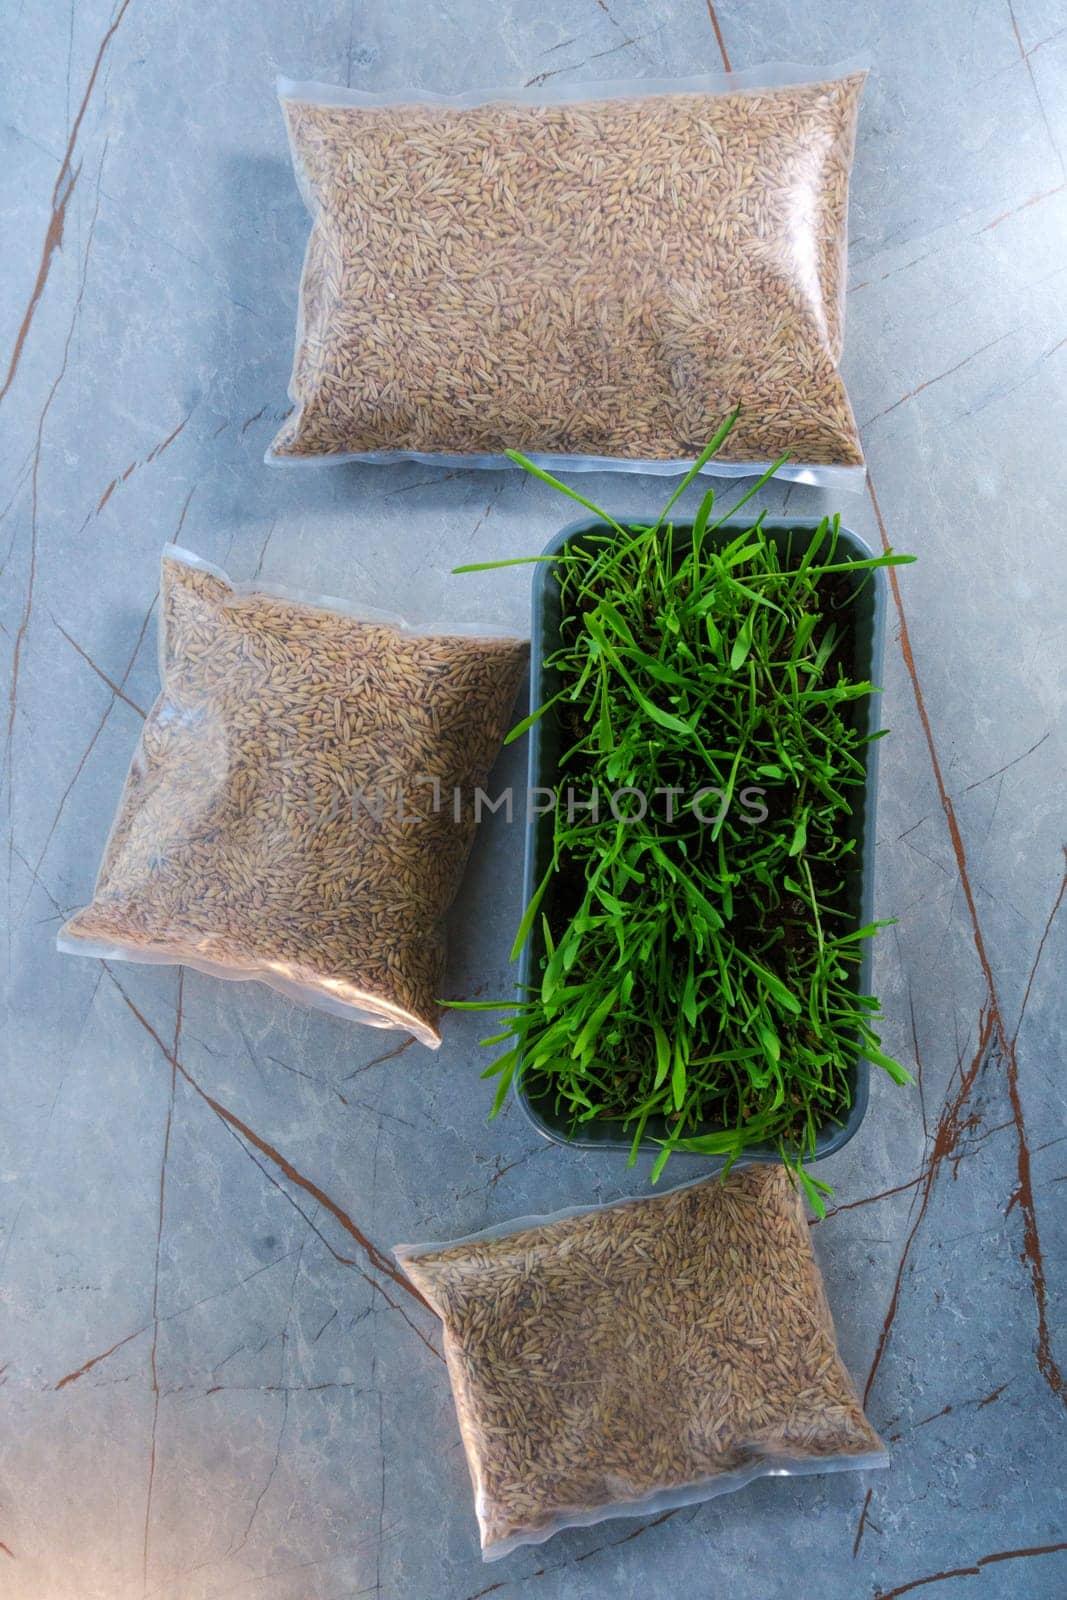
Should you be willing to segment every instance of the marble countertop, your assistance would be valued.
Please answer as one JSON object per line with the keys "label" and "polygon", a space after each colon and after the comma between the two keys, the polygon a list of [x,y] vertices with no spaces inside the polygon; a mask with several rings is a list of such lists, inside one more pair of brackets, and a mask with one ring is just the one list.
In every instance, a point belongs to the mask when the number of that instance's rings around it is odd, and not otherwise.
{"label": "marble countertop", "polygon": [[[9,6],[0,128],[3,271],[0,287],[0,651],[4,664],[5,1007],[0,1125],[0,1594],[7,1600],[513,1600],[821,1597],[1055,1597],[1067,1592],[1064,1029],[1067,577],[1061,556],[1067,325],[1067,37],[1061,0],[720,0],[571,0],[446,6],[112,0]],[[891,588],[877,854],[877,912],[900,920],[879,939],[875,967],[888,1047],[918,1073],[911,1093],[878,1079],[861,1133],[823,1168],[837,1201],[814,1235],[845,1358],[893,1455],[889,1472],[771,1480],[667,1518],[609,1522],[483,1567],[436,1323],[386,1270],[396,1239],[452,1237],[510,1217],[645,1189],[648,1170],[543,1144],[516,1107],[488,1126],[474,1017],[452,1016],[439,1054],[192,972],[57,957],[55,928],[88,895],[131,750],[156,687],[154,600],[161,544],[174,537],[232,572],[442,619],[526,620],[528,571],[455,579],[453,564],[539,550],[567,516],[548,490],[517,475],[402,466],[283,472],[261,463],[286,401],[298,272],[307,230],[272,86],[276,71],[388,90],[671,75],[783,59],[829,62],[859,54],[870,60],[853,188],[845,370],[870,462],[870,489],[838,504],[859,534],[920,555]],[[521,828],[485,823],[452,927],[451,993],[503,991],[520,896]],[[662,483],[600,476],[588,487],[620,513],[657,509]],[[797,514],[838,508],[815,490],[771,490]],[[505,755],[500,781],[523,781],[518,748]]]}

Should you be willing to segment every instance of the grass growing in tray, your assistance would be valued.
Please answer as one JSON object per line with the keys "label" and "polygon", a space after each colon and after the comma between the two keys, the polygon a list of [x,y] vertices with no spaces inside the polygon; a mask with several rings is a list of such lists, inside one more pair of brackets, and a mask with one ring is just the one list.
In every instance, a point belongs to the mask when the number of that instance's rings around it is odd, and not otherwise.
{"label": "grass growing in tray", "polygon": [[[538,985],[516,1000],[467,1007],[512,1012],[506,1029],[483,1043],[502,1050],[483,1075],[499,1079],[493,1113],[499,1111],[517,1069],[532,1096],[548,1095],[578,1130],[592,1119],[611,1119],[632,1134],[632,1161],[651,1119],[666,1119],[654,1178],[674,1149],[740,1158],[754,1144],[771,1144],[798,1175],[817,1210],[829,1189],[803,1169],[821,1127],[843,1121],[849,1107],[848,1072],[859,1053],[903,1083],[910,1075],[878,1047],[876,999],[853,993],[862,944],[882,923],[851,931],[846,880],[858,867],[847,821],[865,778],[858,704],[874,687],[848,677],[850,573],[913,559],[891,554],[864,562],[836,556],[837,518],[797,542],[785,567],[758,519],[724,544],[710,491],[683,538],[666,519],[677,497],[725,436],[725,425],[651,527],[624,527],[518,455],[513,459],[602,518],[604,530],[553,557],[562,591],[561,644],[545,664],[558,674],[559,691],[508,735],[515,739],[551,707],[561,729],[560,792],[600,793],[600,819],[557,802],[552,863],[522,917],[511,956],[516,958],[538,919],[546,948]],[[646,814],[616,821],[606,798],[626,786],[650,798]],[[768,815],[759,825],[738,797],[746,785],[762,786]],[[702,803],[708,823],[697,820],[687,802],[708,787],[724,797]],[[680,790],[673,821],[654,791]]]}

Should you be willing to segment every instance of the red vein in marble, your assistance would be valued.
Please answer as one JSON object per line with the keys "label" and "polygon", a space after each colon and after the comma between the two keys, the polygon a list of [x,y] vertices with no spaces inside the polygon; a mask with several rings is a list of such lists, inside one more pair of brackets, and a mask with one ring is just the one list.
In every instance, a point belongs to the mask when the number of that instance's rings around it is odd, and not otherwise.
{"label": "red vein in marble", "polygon": [[1036,1556],[1055,1553],[1062,1550],[1067,1550],[1067,1541],[1062,1541],[1050,1545],[1029,1547],[988,1554],[978,1559],[978,1565],[982,1566],[1032,1556]]}
{"label": "red vein in marble", "polygon": [[865,1495],[854,1541],[852,1553],[853,1560],[857,1557],[867,1520],[869,1508],[873,1492],[873,1488],[868,1488]]}
{"label": "red vein in marble", "polygon": [[[523,88],[538,87],[563,71],[569,69],[556,69],[543,71],[524,81]],[[496,1584],[492,1587],[499,1587]]]}
{"label": "red vein in marble", "polygon": [[[577,1556],[533,1571],[520,1581],[525,1582],[531,1579],[555,1573],[563,1569],[587,1561],[604,1552],[629,1543],[669,1520],[682,1508],[676,1507],[661,1514],[617,1539],[611,1540]],[[505,1586],[505,1580],[500,1580],[469,1596],[467,1600],[481,1600]]]}
{"label": "red vein in marble", "polygon": [[960,1132],[961,1114],[967,1103],[993,1034],[992,1015],[984,1014],[976,1051],[968,1068],[960,1071],[959,1087],[954,1097],[946,1100],[933,1135],[932,1151],[924,1173],[920,1201],[899,1260],[891,1297],[863,1393],[863,1402],[866,1406],[874,1380],[883,1357],[897,1309],[904,1275],[913,1243],[926,1213],[941,1163],[952,1153]]}
{"label": "red vein in marble", "polygon": [[6,378],[0,390],[1,402],[14,380],[29,331],[50,271],[52,257],[57,249],[61,248],[68,205],[80,175],[80,166],[72,172],[68,166],[62,169],[52,196],[50,218],[46,231],[38,273],[17,335]]}
{"label": "red vein in marble", "polygon": [[15,1559],[13,1551],[2,1541],[0,1541],[0,1550],[10,1558]]}
{"label": "red vein in marble", "polygon": [[1062,172],[1067,173],[1062,153],[1058,144],[1039,89],[1030,58],[1032,52],[1028,52],[1025,48],[1015,14],[1012,0],[1007,0],[1011,24],[1021,57],[1026,69],[1040,114],[1043,121],[1048,139]]}
{"label": "red vein in marble", "polygon": [[[913,1426],[913,1432],[945,1416],[952,1414],[955,1409],[954,1404],[949,1403],[936,1412],[917,1421]],[[889,1436],[891,1442],[896,1442],[904,1437],[902,1431]]]}
{"label": "red vein in marble", "polygon": [[707,0],[707,8],[724,69],[727,73],[732,71],[730,59],[727,52],[721,27],[717,15],[713,0]]}
{"label": "red vein in marble", "polygon": [[62,1377],[53,1387],[57,1391],[78,1380],[121,1348],[145,1332],[149,1325],[146,1323],[123,1338],[115,1342],[111,1347],[88,1360],[80,1367]]}
{"label": "red vein in marble", "polygon": [[[1050,1389],[1067,1405],[1063,1375],[1052,1353],[1050,1332],[1047,1316],[1047,1287],[1034,1198],[1030,1153],[1019,1086],[1019,1072],[1014,1040],[1006,1049],[1006,1066],[1010,1105],[1017,1132],[1017,1186],[1011,1197],[1010,1205],[1019,1204],[1023,1221],[1023,1248],[1020,1258],[1028,1267],[1038,1315],[1037,1364]],[[998,1030],[1003,1035],[1002,1025],[998,1020]]]}
{"label": "red vein in marble", "polygon": [[946,1570],[909,1581],[890,1590],[875,1590],[874,1600],[896,1600],[900,1596],[924,1586],[952,1578],[980,1575],[983,1567],[996,1563],[1052,1554],[1067,1549],[1067,1540],[1057,1543],[992,1553],[979,1557],[973,1565]]}
{"label": "red vein in marble", "polygon": [[28,571],[22,612],[13,644],[8,716],[4,752],[4,766],[7,774],[9,819],[8,836],[8,872],[9,900],[13,857],[15,849],[15,777],[12,755],[23,647],[28,631],[32,613],[36,582],[39,496],[39,473],[45,423],[53,402],[66,373],[71,345],[81,309],[99,210],[102,174],[108,146],[105,140],[97,172],[94,205],[83,255],[78,288],[64,345],[61,363],[39,415],[32,455],[30,525]]}
{"label": "red vein in marble", "polygon": [[[13,475],[11,492],[8,499],[0,510],[0,524],[5,520],[14,507],[30,474],[34,455],[33,445],[31,445],[18,469]],[[6,568],[12,554],[18,530],[17,521],[11,533],[7,548],[0,562],[0,568]]]}
{"label": "red vein in marble", "polygon": [[[152,450],[146,458],[145,464],[152,462],[164,453],[169,447],[181,434],[193,414],[191,409],[187,414],[165,439]],[[123,482],[135,470],[137,463],[133,463],[127,470],[123,476]]]}
{"label": "red vein in marble", "polygon": [[[143,719],[147,716],[142,707],[127,694],[121,684],[117,684],[93,659],[89,654],[67,631],[58,621],[53,614],[49,612],[52,622],[67,642],[111,691],[113,696],[123,701]],[[131,668],[127,666],[127,676]]]}
{"label": "red vein in marble", "polygon": [[179,967],[173,1044],[170,1056],[171,1066],[167,1111],[164,1128],[159,1185],[159,1196],[152,1299],[152,1337],[150,1353],[150,1367],[153,1407],[149,1464],[143,1536],[143,1590],[147,1595],[150,1529],[157,1450],[157,1436],[160,1396],[158,1376],[159,1294],[159,1273],[165,1213],[166,1176],[173,1120],[177,1075],[178,1052],[181,1036],[184,982],[184,968]]}
{"label": "red vein in marble", "polygon": [[612,1549],[631,1542],[670,1519],[681,1508],[677,1507],[663,1513],[619,1538],[607,1542],[574,1558],[574,1565],[591,1559],[606,1549]]}
{"label": "red vein in marble", "polygon": [[347,1212],[312,1180],[301,1174],[285,1156],[228,1109],[201,1088],[179,1062],[178,1069],[191,1085],[218,1114],[278,1167],[287,1178],[318,1201],[359,1245],[376,1271],[386,1277],[428,1309],[425,1299],[373,1241],[368,1237]]}
{"label": "red vein in marble", "polygon": [[[113,694],[96,727],[61,798],[48,832],[37,858],[35,866],[30,869],[33,881],[39,881],[39,873],[66,804],[96,743],[114,708],[115,698]],[[158,595],[153,599],[144,617],[135,645],[119,682],[122,689],[135,665]],[[173,537],[174,543],[180,538],[188,510],[197,486],[194,484],[187,495],[182,507]]]}
{"label": "red vein in marble", "polygon": [[1001,223],[1022,211],[1031,207],[1063,191],[1067,183],[1062,183],[1049,189],[1033,195],[1014,207],[1000,214],[978,231],[975,237],[980,237],[984,232],[996,229]]}
{"label": "red vein in marble", "polygon": [[374,1066],[395,1058],[408,1049],[416,1042],[413,1035],[405,1039],[393,1049],[377,1056],[355,1068],[351,1073],[347,1074],[343,1081],[348,1081],[353,1077],[361,1074]]}
{"label": "red vein in marble", "polygon": [[[432,1342],[410,1318],[402,1305],[392,1298],[383,1285],[363,1269],[358,1262],[336,1250],[314,1221],[287,1190],[259,1160],[243,1141],[233,1127],[223,1119],[224,1125],[231,1136],[265,1178],[297,1212],[336,1262],[357,1272],[371,1288],[383,1298],[388,1306],[398,1314],[432,1354],[440,1360],[444,1359]],[[197,1088],[197,1092],[203,1095],[203,1091]]]}
{"label": "red vein in marble", "polygon": [[1017,1040],[1029,1000],[1034,979],[1040,963],[1053,923],[1067,893],[1067,846],[1063,846],[1065,869],[1054,901],[1042,933],[1031,969],[1029,973],[1019,1014],[1012,1037],[1013,1047]]}
{"label": "red vein in marble", "polygon": [[[264,1273],[270,1271],[293,1252],[289,1251],[257,1268],[222,1289],[203,1297],[180,1305],[159,1318],[161,1323],[177,1319],[217,1298],[230,1293]],[[125,1345],[149,1330],[152,1324],[147,1322],[58,1381],[52,1388],[59,1390],[82,1377]]]}
{"label": "red vein in marble", "polygon": [[34,317],[48,278],[53,255],[62,243],[67,208],[82,168],[72,168],[72,158],[81,125],[95,87],[104,56],[127,11],[131,0],[121,0],[118,12],[100,43],[84,94],[74,119],[52,194],[49,223],[45,235],[37,277],[17,334],[5,381],[0,389],[0,402],[4,398],[14,380]]}
{"label": "red vein in marble", "polygon": [[961,792],[966,794],[1000,776],[1024,760],[1044,744],[1051,735],[1051,729],[1047,731],[1026,750],[999,768],[979,779],[967,785]]}
{"label": "red vein in marble", "polygon": [[913,992],[909,976],[908,985],[908,994],[909,1016],[915,1069],[916,1086],[919,1097],[924,1140],[928,1145],[929,1135],[924,1076],[924,1065],[919,1046],[917,1022],[915,1011]]}
{"label": "red vein in marble", "polygon": [[[868,428],[875,422],[886,416],[909,400],[913,398],[957,372],[981,355],[1003,341],[1014,333],[1013,329],[977,349],[948,369],[923,382],[878,413],[869,418],[861,425],[862,429]],[[870,478],[867,483],[870,489]],[[891,574],[895,569],[889,569]],[[873,487],[871,493],[873,499]]]}
{"label": "red vein in marble", "polygon": [[56,394],[65,375],[74,331],[83,298],[88,264],[99,206],[99,184],[95,206],[83,259],[81,275],[72,315],[65,342],[60,367],[53,381],[38,418],[30,477],[31,485],[31,512],[29,566],[23,611],[15,638],[13,651],[7,735],[9,745],[13,733],[16,710],[21,651],[32,612],[36,573],[39,486],[39,473],[44,427]]}
{"label": "red vein in marble", "polygon": [[[871,1195],[827,1209],[822,1220],[825,1221],[842,1212],[864,1207],[882,1200],[895,1194],[906,1192],[923,1183],[928,1175],[928,1168],[924,1167],[917,1176],[903,1183]],[[811,1226],[815,1226],[820,1219],[814,1218],[808,1220]]]}
{"label": "red vein in marble", "polygon": [[182,1063],[167,1047],[153,1026],[139,1009],[117,979],[109,963],[103,964],[112,983],[135,1018],[153,1039],[164,1056],[190,1086],[221,1118],[278,1167],[289,1180],[317,1200],[357,1243],[376,1272],[387,1278],[420,1304],[430,1310],[427,1301],[377,1245],[372,1241],[347,1212],[311,1179],[302,1174],[285,1156],[203,1088]]}
{"label": "red vein in marble", "polygon": [[998,1029],[1005,1054],[1010,1106],[1017,1131],[1017,1186],[1010,1199],[1008,1210],[1018,1202],[1023,1216],[1023,1248],[1021,1259],[1028,1265],[1038,1311],[1037,1359],[1039,1368],[1051,1390],[1067,1404],[1063,1375],[1052,1353],[1050,1332],[1047,1319],[1047,1289],[1034,1200],[1030,1150],[1026,1132],[1019,1082],[1017,1040],[1032,987],[1052,925],[1063,903],[1067,885],[1067,846],[1063,846],[1065,869],[1037,949],[1029,975],[1015,1030],[1009,1042],[998,1012]]}
{"label": "red vein in marble", "polygon": [[171,432],[168,436],[155,446],[143,460],[131,462],[121,474],[111,480],[103,492],[94,510],[86,515],[78,531],[79,535],[94,517],[99,516],[117,489],[128,481],[138,469],[158,459],[182,433],[193,415],[194,407]]}
{"label": "red vein in marble", "polygon": [[1024,52],[1024,57],[1027,59],[1046,45],[1051,42],[1060,37],[1067,31],[1067,27],[1057,29],[1052,33],[1046,36]]}
{"label": "red vein in marble", "polygon": [[[116,691],[105,708],[89,740],[61,797],[48,831],[31,872],[36,881],[68,800],[113,710],[118,691]],[[136,662],[156,601],[155,596],[146,612],[133,648],[119,682],[119,690],[123,689]]]}
{"label": "red vein in marble", "polygon": [[[961,1401],[945,1405],[938,1411],[921,1419],[913,1424],[910,1431],[915,1431],[943,1417],[958,1412],[962,1407],[973,1406],[976,1411],[995,1402],[1008,1386],[1011,1380],[1007,1381],[982,1399]],[[904,1438],[907,1429],[888,1435],[889,1443],[897,1442]]]}
{"label": "red vein in marble", "polygon": [[[971,923],[973,941],[987,991],[982,1034],[994,1032],[1003,1055],[1011,1110],[1017,1138],[1017,1186],[1010,1203],[1018,1203],[1023,1220],[1023,1249],[1020,1257],[1028,1269],[1038,1322],[1037,1359],[1039,1369],[1052,1392],[1067,1404],[1063,1376],[1052,1352],[1047,1313],[1047,1285],[1034,1199],[1029,1145],[1021,1099],[1015,1036],[1008,1037],[968,870],[965,846],[952,800],[948,792],[918,674],[900,591],[897,568],[888,568],[889,580],[899,623],[899,642],[912,688]],[[943,1117],[935,1137],[935,1152],[915,1227],[925,1212],[933,1177],[945,1154],[949,1153],[964,1130],[959,1116],[970,1086],[963,1084],[947,1126]],[[900,1271],[865,1395],[865,1400],[895,1313],[901,1277]],[[868,488],[884,551],[891,548],[872,478],[868,474]],[[1031,974],[1031,983],[1044,945],[1042,938]],[[1063,900],[1063,885],[1050,917],[1054,917]],[[905,1259],[916,1231],[913,1227],[904,1248]],[[971,1083],[978,1067],[972,1066]]]}
{"label": "red vein in marble", "polygon": [[933,249],[907,262],[895,267],[873,279],[859,281],[848,286],[848,293],[852,294],[870,286],[875,283],[881,283],[911,268],[940,253],[940,249]]}

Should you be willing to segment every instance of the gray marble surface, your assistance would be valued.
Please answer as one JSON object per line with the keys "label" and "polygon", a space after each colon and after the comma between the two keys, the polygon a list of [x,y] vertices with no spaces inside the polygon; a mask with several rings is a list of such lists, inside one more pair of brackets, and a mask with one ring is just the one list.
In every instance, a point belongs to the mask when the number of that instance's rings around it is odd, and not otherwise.
{"label": "gray marble surface", "polygon": [[[7,1600],[436,1600],[819,1595],[824,1600],[900,1595],[1050,1597],[1066,1593],[1063,1038],[1066,581],[1061,538],[1067,337],[1067,32],[1061,0],[722,0],[541,0],[536,6],[256,3],[7,0],[0,119],[3,267],[0,289],[0,653],[5,661],[3,1079],[0,1119],[0,1594]],[[378,88],[460,89],[554,77],[660,76],[779,58],[828,62],[859,51],[871,59],[854,180],[846,371],[871,466],[870,491],[840,504],[859,533],[918,553],[891,597],[878,855],[878,912],[900,919],[877,948],[889,1046],[921,1074],[920,1092],[877,1084],[861,1135],[826,1167],[838,1205],[814,1233],[845,1356],[893,1453],[888,1473],[770,1481],[655,1523],[609,1522],[483,1568],[436,1324],[380,1268],[396,1239],[446,1237],[531,1211],[642,1190],[648,1171],[542,1145],[516,1108],[488,1127],[473,1018],[452,1017],[439,1055],[416,1046],[387,1060],[390,1038],[297,1009],[262,987],[56,956],[52,940],[63,913],[86,899],[141,717],[156,691],[154,599],[161,543],[173,536],[233,571],[440,618],[525,619],[528,574],[451,578],[456,562],[538,550],[564,517],[555,497],[519,477],[408,466],[279,473],[260,460],[286,402],[296,287],[307,222],[292,179],[272,80],[277,71]],[[485,825],[453,925],[451,992],[502,991],[520,891],[520,834],[499,819]],[[592,490],[621,512],[655,508],[659,484],[602,477]],[[826,497],[797,488],[790,506],[810,514]],[[517,750],[500,775],[521,780]]]}

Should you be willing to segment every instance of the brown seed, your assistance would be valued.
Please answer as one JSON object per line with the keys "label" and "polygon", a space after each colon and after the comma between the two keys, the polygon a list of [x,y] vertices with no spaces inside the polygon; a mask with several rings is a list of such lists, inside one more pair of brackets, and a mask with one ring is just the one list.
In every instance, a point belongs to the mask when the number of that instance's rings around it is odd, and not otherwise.
{"label": "brown seed", "polygon": [[396,1251],[408,1275],[442,1318],[449,1371],[473,1483],[483,1549],[498,1554],[597,1513],[616,1514],[653,1495],[741,1486],[722,1482],[724,1475],[817,1469],[819,1463],[872,1465],[885,1455],[837,1353],[833,1326],[799,1198],[781,1167],[752,1167],[647,1199],[619,1204],[454,1245]]}
{"label": "brown seed", "polygon": [[[502,740],[529,651],[524,640],[421,634],[261,593],[239,593],[222,577],[169,553],[163,559],[162,691],[145,723],[90,903],[64,926],[62,939],[119,947],[132,957],[206,965],[232,977],[258,977],[300,997],[408,1030],[434,1047],[444,965],[444,920],[460,882],[474,836],[473,790],[484,786]],[[424,776],[440,780],[440,810]],[[458,823],[452,806],[455,787],[463,796]]]}
{"label": "brown seed", "polygon": [[639,460],[681,460],[695,456],[735,405],[742,413],[720,456],[727,461],[763,461],[790,451],[793,463],[861,464],[862,450],[838,367],[842,343],[848,186],[863,73],[837,80],[714,95],[687,93],[552,105],[492,103],[472,108],[414,104],[375,107],[283,101],[297,172],[315,217],[306,257],[291,393],[298,406],[273,443],[277,458],[395,450],[494,455],[504,450]]}

